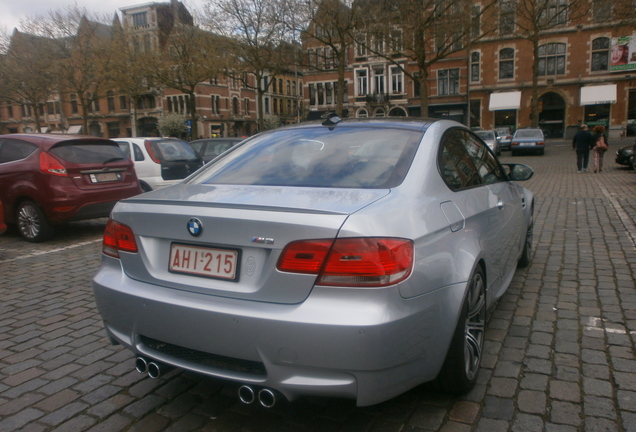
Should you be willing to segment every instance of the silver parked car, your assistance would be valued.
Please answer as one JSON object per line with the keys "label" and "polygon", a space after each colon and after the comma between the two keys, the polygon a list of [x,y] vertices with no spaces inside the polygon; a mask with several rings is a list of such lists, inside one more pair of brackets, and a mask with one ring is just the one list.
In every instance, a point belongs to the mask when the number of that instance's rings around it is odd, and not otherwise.
{"label": "silver parked car", "polygon": [[304,395],[352,398],[361,406],[379,403],[433,379],[440,390],[456,393],[466,392],[475,384],[483,355],[486,312],[506,290],[518,266],[528,266],[531,257],[534,195],[513,181],[530,179],[533,169],[521,164],[501,165],[480,139],[463,125],[447,120],[370,119],[341,121],[336,117],[321,123],[307,123],[262,133],[237,145],[180,184],[122,201],[114,208],[104,236],[102,265],[93,281],[96,302],[111,341],[125,346],[137,355],[136,369],[157,379],[166,367],[176,367],[237,382],[239,399],[271,407],[279,396],[291,400]]}
{"label": "silver parked car", "polygon": [[501,155],[501,147],[499,138],[495,130],[481,130],[475,132],[488,146],[496,155]]}

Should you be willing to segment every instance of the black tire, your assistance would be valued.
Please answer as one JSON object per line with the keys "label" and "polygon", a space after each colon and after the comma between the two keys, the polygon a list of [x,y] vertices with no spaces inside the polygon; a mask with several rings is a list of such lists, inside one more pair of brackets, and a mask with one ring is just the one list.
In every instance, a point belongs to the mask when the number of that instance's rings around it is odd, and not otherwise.
{"label": "black tire", "polygon": [[35,243],[44,241],[50,238],[53,234],[53,227],[46,217],[44,213],[38,205],[32,201],[23,201],[18,207],[16,213],[16,219],[18,230],[24,240]]}
{"label": "black tire", "polygon": [[533,234],[533,218],[531,215],[531,219],[527,231],[523,250],[521,256],[518,261],[518,267],[523,268],[527,267],[531,261],[532,248]]}
{"label": "black tire", "polygon": [[486,312],[486,293],[485,288],[486,284],[483,270],[478,266],[471,278],[458,321],[445,361],[439,374],[436,379],[434,384],[439,390],[452,394],[462,394],[471,390],[476,382],[482,358],[485,338]]}
{"label": "black tire", "polygon": [[143,193],[151,191],[152,189],[146,182],[140,181],[140,187]]}

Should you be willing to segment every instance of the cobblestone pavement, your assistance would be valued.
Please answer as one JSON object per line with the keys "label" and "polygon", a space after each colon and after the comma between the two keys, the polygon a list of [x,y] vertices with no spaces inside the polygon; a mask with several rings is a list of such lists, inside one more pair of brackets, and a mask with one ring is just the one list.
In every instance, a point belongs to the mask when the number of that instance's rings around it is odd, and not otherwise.
{"label": "cobblestone pavement", "polygon": [[534,178],[524,184],[536,194],[534,260],[528,269],[518,270],[509,289],[493,311],[488,324],[486,350],[478,385],[470,394],[457,398],[436,393],[422,386],[381,405],[358,409],[348,400],[306,398],[291,403],[283,402],[270,409],[239,403],[234,384],[175,370],[155,381],[135,372],[133,354],[108,343],[93,301],[91,279],[100,263],[100,242],[105,220],[70,224],[51,241],[37,246],[20,241],[13,230],[0,237],[0,431],[306,431],[371,431],[375,432],[430,431],[636,431],[636,223],[636,172],[615,165],[612,150],[606,155],[604,172],[576,174],[575,156],[568,141],[551,141],[544,156],[511,157],[506,151],[501,160],[527,163],[537,171]]}

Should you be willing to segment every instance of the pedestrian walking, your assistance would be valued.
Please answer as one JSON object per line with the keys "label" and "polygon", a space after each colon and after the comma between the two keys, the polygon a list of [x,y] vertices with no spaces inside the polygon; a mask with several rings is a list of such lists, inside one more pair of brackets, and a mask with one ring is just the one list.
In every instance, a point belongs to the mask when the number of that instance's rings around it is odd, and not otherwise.
{"label": "pedestrian walking", "polygon": [[590,150],[593,145],[593,141],[592,140],[593,136],[591,132],[589,132],[587,125],[583,124],[578,132],[574,135],[572,143],[573,148],[576,152],[578,173],[587,172],[589,160],[589,154]]}
{"label": "pedestrian walking", "polygon": [[605,127],[600,125],[594,127],[593,132],[593,141],[592,148],[594,155],[594,172],[602,172],[604,155],[608,148],[608,144],[607,139],[605,135]]}

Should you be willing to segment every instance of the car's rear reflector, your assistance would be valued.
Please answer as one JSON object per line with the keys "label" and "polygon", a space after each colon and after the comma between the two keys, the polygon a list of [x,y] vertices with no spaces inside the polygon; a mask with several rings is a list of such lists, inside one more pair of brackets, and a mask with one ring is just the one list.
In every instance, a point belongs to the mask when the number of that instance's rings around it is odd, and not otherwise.
{"label": "car's rear reflector", "polygon": [[317,274],[317,285],[356,287],[379,287],[395,284],[407,278],[411,273],[413,262],[413,243],[409,240],[394,238],[346,238],[337,240],[331,245],[331,240],[317,240],[301,241],[292,243],[285,248],[278,263],[277,268],[282,271],[300,273]]}
{"label": "car's rear reflector", "polygon": [[116,258],[120,258],[119,252],[121,251],[133,253],[137,253],[138,249],[134,235],[130,227],[110,219],[109,218],[104,234],[102,252],[106,255],[111,256]]}

